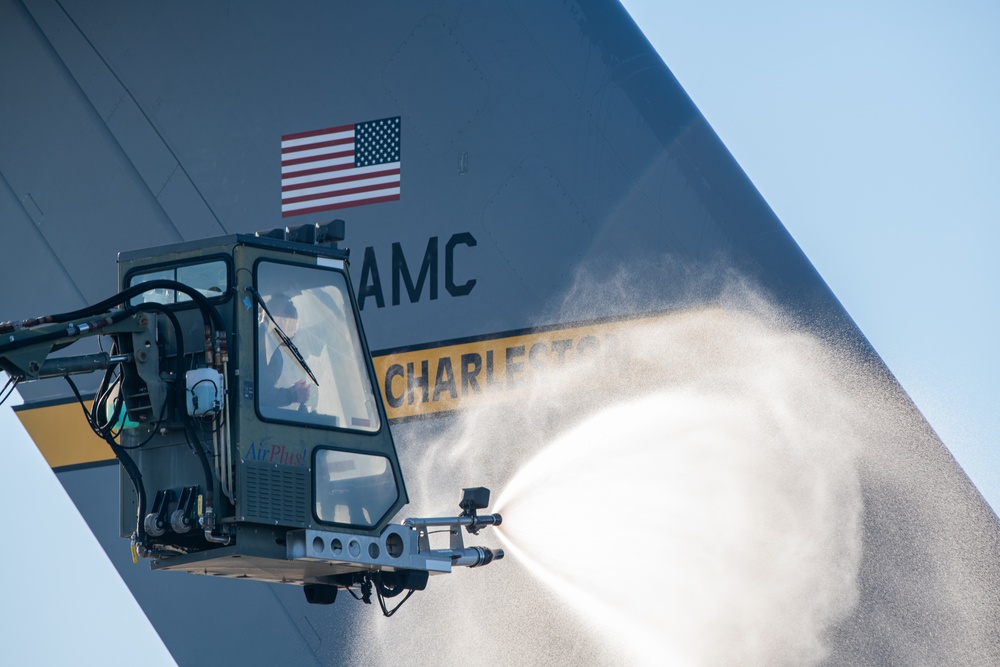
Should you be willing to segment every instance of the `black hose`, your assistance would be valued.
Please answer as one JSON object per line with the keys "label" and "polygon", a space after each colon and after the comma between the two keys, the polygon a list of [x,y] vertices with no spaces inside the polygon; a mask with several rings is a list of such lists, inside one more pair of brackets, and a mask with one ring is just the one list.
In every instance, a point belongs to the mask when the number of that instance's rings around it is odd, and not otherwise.
{"label": "black hose", "polygon": [[112,437],[109,435],[104,438],[122,465],[131,480],[138,498],[138,505],[136,531],[138,544],[145,547],[147,538],[144,527],[144,519],[146,512],[146,494],[141,473],[126,449],[116,443]]}
{"label": "black hose", "polygon": [[[103,438],[106,431],[110,432],[117,421],[120,411],[116,409],[115,413],[110,418],[106,418],[106,404],[112,393],[114,387],[121,384],[123,376],[121,371],[122,365],[120,364],[110,365],[105,371],[104,375],[95,392],[95,397],[90,411],[85,410],[88,420],[95,432],[99,430],[99,435]],[[112,357],[117,356],[119,351],[116,339],[112,345],[110,355]],[[115,378],[115,370],[120,371]]]}
{"label": "black hose", "polygon": [[[177,356],[178,360],[174,385],[177,414],[186,414],[186,401],[183,377],[184,359],[183,334],[176,316],[171,310],[160,304],[144,304],[141,309],[156,312],[162,312],[170,321],[176,333]],[[202,446],[193,426],[191,417],[187,417],[184,421],[185,436],[189,444],[198,456],[202,466],[206,482],[206,492],[211,507],[214,496],[214,482],[211,467],[207,454]]]}
{"label": "black hose", "polygon": [[[211,465],[206,452],[193,427],[193,420],[186,413],[186,406],[185,387],[183,379],[184,359],[185,354],[183,333],[178,319],[172,310],[161,304],[155,303],[141,305],[143,311],[159,312],[164,314],[170,321],[175,332],[177,364],[174,387],[175,391],[176,409],[179,414],[185,415],[184,424],[185,436],[189,445],[199,458],[205,478],[207,499],[209,508],[213,505],[214,495],[214,482]],[[206,299],[206,306],[218,317],[218,312],[208,304]],[[148,285],[156,281],[141,284]]]}
{"label": "black hose", "polygon": [[[204,314],[208,313],[214,327],[219,330],[225,329],[221,317],[209,302],[207,297],[188,285],[177,281],[164,279],[158,279],[140,283],[127,288],[115,295],[93,305],[74,311],[52,315],[47,318],[49,321],[59,323],[80,319],[105,312],[115,306],[123,304],[141,293],[155,289],[165,289],[179,291],[190,297]],[[151,304],[143,304],[142,309]]]}
{"label": "black hose", "polygon": [[64,376],[84,410],[88,422],[95,433],[104,439],[127,473],[137,496],[138,508],[136,526],[136,542],[145,548],[147,538],[143,523],[146,507],[146,495],[141,473],[126,449],[116,443],[112,437],[101,430],[93,420],[92,416],[87,410],[79,390],[69,375]]}
{"label": "black hose", "polygon": [[[137,308],[128,303],[131,298],[152,289],[168,289],[187,294],[199,308],[205,325],[217,331],[226,330],[221,316],[204,295],[179,281],[161,279],[148,281],[130,287],[107,299],[82,309],[53,315],[43,319],[48,323],[64,323],[104,314],[115,306],[123,305],[122,309],[107,315],[112,325],[141,310],[162,313],[170,320],[175,332],[178,359],[174,385],[178,409],[185,411],[182,376],[184,360],[183,333],[176,315],[162,304],[146,303]],[[88,412],[80,394],[70,377],[65,376],[85,411],[90,427],[108,444],[130,478],[137,496],[138,508],[136,527],[136,542],[146,548],[147,537],[144,527],[147,499],[141,473],[126,448],[115,441],[108,426],[112,428],[120,411],[117,409],[109,422],[97,423],[96,402],[92,411]],[[185,432],[190,444],[200,459],[206,479],[206,490],[210,505],[214,494],[214,485],[211,468],[207,455],[189,423],[185,421]],[[0,354],[26,346],[73,337],[81,332],[58,330],[0,345]],[[106,402],[113,370],[109,368],[97,393]]]}
{"label": "black hose", "polygon": [[202,466],[206,484],[206,509],[214,507],[214,481],[211,466],[208,460],[208,456],[201,444],[201,442],[190,423],[190,417],[185,423],[185,435],[189,444],[195,451],[198,456]]}
{"label": "black hose", "polygon": [[[189,296],[199,308],[205,325],[217,331],[221,331],[225,329],[221,316],[204,295],[192,288],[177,281],[161,279],[149,281],[133,286],[105,300],[86,308],[41,318],[46,323],[64,323],[99,315],[105,315],[114,306],[126,304],[122,310],[110,313],[111,323],[116,323],[135,312],[142,310],[152,310],[154,305],[162,307],[162,304],[144,304],[140,307],[128,305],[128,301],[139,294],[154,289],[167,289],[179,291]],[[64,330],[58,330],[37,336],[24,338],[0,345],[0,354],[31,345],[74,337],[80,334]]]}
{"label": "black hose", "polygon": [[6,401],[14,392],[19,381],[19,377],[8,375],[8,381],[0,392],[0,405],[3,405]]}
{"label": "black hose", "polygon": [[[147,536],[144,527],[144,517],[146,512],[147,498],[140,470],[127,450],[131,449],[115,442],[111,432],[120,414],[120,407],[116,406],[114,414],[109,418],[104,416],[101,409],[108,399],[113,367],[109,367],[96,394],[97,398],[91,412],[87,411],[77,387],[70,377],[66,378],[84,409],[89,424],[96,434],[105,440],[129,477],[137,496],[138,506],[136,526],[137,543],[146,548]],[[183,383],[181,379],[183,369],[184,353],[183,333],[178,319],[172,311],[161,304],[144,304],[144,310],[165,314],[174,329],[177,349],[177,365],[174,387],[175,400],[179,408],[183,410]],[[119,319],[123,319],[134,311],[129,307],[120,312]],[[205,300],[209,310],[222,320]],[[127,301],[131,296],[122,296],[122,302]],[[37,337],[31,342],[38,342],[41,337]],[[151,283],[143,283],[148,289]],[[154,282],[174,282],[172,281],[150,281]],[[204,459],[204,451],[200,457]],[[61,335],[65,332],[55,332]]]}

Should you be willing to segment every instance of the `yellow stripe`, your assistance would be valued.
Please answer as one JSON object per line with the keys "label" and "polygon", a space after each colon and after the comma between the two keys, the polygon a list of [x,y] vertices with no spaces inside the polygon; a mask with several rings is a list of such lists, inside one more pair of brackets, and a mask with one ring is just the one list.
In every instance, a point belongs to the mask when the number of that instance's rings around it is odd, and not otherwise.
{"label": "yellow stripe", "polygon": [[54,468],[112,460],[114,457],[108,444],[94,433],[87,424],[79,404],[75,402],[36,408],[20,409],[16,413],[23,425],[50,466]]}
{"label": "yellow stripe", "polygon": [[[671,313],[635,320],[586,325],[500,337],[378,356],[373,361],[390,421],[456,410],[487,400],[518,399],[518,387],[527,385],[532,375],[541,369],[587,359],[607,366],[609,379],[614,376],[624,356],[626,341],[632,335],[643,336],[643,327],[665,318],[676,319],[689,313]],[[76,402],[60,405],[21,409],[17,414],[47,461],[54,468],[113,460],[110,448],[89,429]]]}
{"label": "yellow stripe", "polygon": [[542,369],[587,359],[597,363],[613,364],[620,347],[616,344],[621,322],[568,328],[472,342],[376,357],[374,363],[390,421],[454,410],[487,400],[515,398],[519,387],[526,385],[532,375]]}

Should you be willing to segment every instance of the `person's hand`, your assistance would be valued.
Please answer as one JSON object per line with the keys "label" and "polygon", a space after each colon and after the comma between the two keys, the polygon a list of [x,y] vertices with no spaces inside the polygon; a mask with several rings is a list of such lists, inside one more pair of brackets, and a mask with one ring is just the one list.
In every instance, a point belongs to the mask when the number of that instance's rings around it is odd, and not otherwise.
{"label": "person's hand", "polygon": [[304,380],[300,380],[295,382],[292,388],[295,393],[295,402],[303,403],[307,401],[310,395],[310,387]]}

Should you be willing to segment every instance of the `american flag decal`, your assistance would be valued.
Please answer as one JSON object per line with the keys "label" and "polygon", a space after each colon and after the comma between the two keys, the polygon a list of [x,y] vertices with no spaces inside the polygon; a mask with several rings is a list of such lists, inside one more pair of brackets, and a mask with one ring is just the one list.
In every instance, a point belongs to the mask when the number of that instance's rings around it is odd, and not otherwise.
{"label": "american flag decal", "polygon": [[282,213],[285,217],[400,199],[400,116],[314,131],[286,135],[282,137]]}

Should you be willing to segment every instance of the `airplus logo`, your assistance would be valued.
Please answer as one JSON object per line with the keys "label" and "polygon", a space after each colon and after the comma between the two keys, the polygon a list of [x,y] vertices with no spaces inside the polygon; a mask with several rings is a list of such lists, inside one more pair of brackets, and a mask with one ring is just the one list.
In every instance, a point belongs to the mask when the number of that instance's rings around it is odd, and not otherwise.
{"label": "airplus logo", "polygon": [[290,448],[284,445],[277,444],[265,445],[263,442],[260,446],[251,441],[244,461],[251,460],[279,465],[304,466],[307,459],[307,451],[305,447],[300,450]]}

